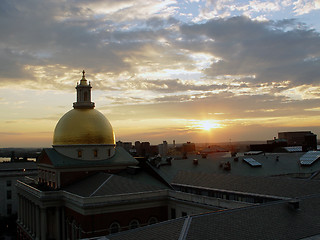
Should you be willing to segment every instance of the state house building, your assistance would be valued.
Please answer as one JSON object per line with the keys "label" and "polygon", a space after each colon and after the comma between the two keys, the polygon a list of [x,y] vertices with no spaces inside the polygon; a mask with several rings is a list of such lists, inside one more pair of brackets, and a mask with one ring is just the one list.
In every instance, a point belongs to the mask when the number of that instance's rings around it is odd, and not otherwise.
{"label": "state house building", "polygon": [[[194,170],[207,164],[189,165],[191,171],[186,171],[188,161],[182,163],[184,171],[180,171],[171,179],[146,161],[135,159],[122,148],[115,146],[115,136],[111,125],[104,115],[94,109],[95,105],[91,100],[91,83],[86,81],[84,71],[82,78],[76,87],[78,100],[73,104],[73,108],[60,119],[55,128],[52,148],[44,149],[37,162],[39,174],[35,181],[30,179],[17,181],[18,206],[17,239],[79,239],[88,238],[117,240],[130,239],[172,239],[176,240],[215,239],[320,239],[320,170],[313,172],[305,179],[296,179],[285,177],[261,177],[206,173]],[[172,172],[178,165],[174,162],[166,169]],[[240,166],[241,162],[234,162],[232,166]],[[273,158],[268,159],[263,155],[265,164]],[[281,154],[281,161],[284,162],[285,156]],[[293,155],[289,155],[291,164]]]}
{"label": "state house building", "polygon": [[107,235],[113,233],[156,223],[188,214],[222,209],[209,200],[205,204],[201,196],[194,196],[191,202],[189,194],[175,192],[173,188],[158,175],[146,161],[139,162],[122,148],[115,146],[115,135],[111,125],[104,115],[95,109],[95,104],[91,100],[91,84],[86,79],[84,70],[82,78],[76,87],[77,95],[77,100],[73,105],[73,109],[62,116],[55,127],[52,147],[43,150],[37,162],[39,174],[35,181],[18,181],[17,190],[19,201],[17,227],[18,239],[76,239]]}

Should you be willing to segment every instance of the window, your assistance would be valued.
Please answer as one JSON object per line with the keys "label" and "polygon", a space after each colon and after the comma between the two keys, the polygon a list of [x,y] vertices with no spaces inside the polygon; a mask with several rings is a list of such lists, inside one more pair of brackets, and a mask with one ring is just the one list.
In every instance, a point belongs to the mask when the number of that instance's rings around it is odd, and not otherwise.
{"label": "window", "polygon": [[94,157],[98,157],[98,150],[94,150]]}
{"label": "window", "polygon": [[81,158],[82,156],[82,150],[78,150],[78,158]]}
{"label": "window", "polygon": [[12,198],[12,194],[11,190],[8,190],[7,193],[7,199],[11,199]]}
{"label": "window", "polygon": [[88,92],[84,92],[84,101],[88,101]]}
{"label": "window", "polygon": [[120,231],[120,227],[119,223],[115,222],[114,222],[110,225],[110,229],[109,230],[111,234],[114,233],[116,233]]}
{"label": "window", "polygon": [[187,213],[186,212],[182,212],[182,216],[187,216]]}
{"label": "window", "polygon": [[112,155],[111,154],[111,150],[109,148],[108,150],[108,156]]}
{"label": "window", "polygon": [[6,187],[11,187],[12,183],[11,180],[7,180],[6,184],[8,186]]}
{"label": "window", "polygon": [[176,217],[176,210],[173,208],[171,208],[171,219],[175,219]]}
{"label": "window", "polygon": [[129,224],[129,228],[131,229],[134,229],[139,227],[139,221],[135,219],[136,220],[132,220]]}
{"label": "window", "polygon": [[11,204],[7,204],[7,215],[11,215],[12,213],[12,205]]}
{"label": "window", "polygon": [[150,225],[154,224],[158,222],[158,219],[155,217],[151,217],[148,221],[149,226]]}

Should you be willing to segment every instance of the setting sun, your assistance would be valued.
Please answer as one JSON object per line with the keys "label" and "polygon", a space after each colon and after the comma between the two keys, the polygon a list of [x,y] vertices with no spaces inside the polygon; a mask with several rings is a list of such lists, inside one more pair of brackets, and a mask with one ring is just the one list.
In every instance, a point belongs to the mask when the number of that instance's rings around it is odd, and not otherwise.
{"label": "setting sun", "polygon": [[195,128],[197,128],[203,130],[208,131],[215,128],[220,128],[221,126],[222,125],[216,122],[218,121],[212,120],[199,120],[194,123]]}

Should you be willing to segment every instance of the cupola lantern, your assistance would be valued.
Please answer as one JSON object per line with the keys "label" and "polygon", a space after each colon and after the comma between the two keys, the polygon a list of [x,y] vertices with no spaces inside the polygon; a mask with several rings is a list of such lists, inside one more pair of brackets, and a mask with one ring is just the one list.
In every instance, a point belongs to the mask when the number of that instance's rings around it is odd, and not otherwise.
{"label": "cupola lantern", "polygon": [[91,88],[92,88],[90,83],[89,81],[89,85],[85,77],[85,72],[83,69],[83,75],[81,80],[80,81],[80,85],[78,82],[76,87],[77,93],[77,102],[75,102],[73,103],[73,107],[76,109],[93,109],[95,106],[94,102],[91,102]]}

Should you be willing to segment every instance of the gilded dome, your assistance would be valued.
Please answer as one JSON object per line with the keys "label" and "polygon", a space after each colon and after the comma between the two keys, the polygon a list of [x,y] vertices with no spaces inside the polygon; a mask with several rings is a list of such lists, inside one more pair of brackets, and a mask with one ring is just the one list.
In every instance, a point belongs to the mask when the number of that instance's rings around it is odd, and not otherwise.
{"label": "gilded dome", "polygon": [[55,127],[53,141],[53,145],[63,145],[86,144],[115,144],[115,138],[114,134],[113,129],[110,123],[103,114],[98,111],[94,109],[77,109],[75,108],[63,115]]}

